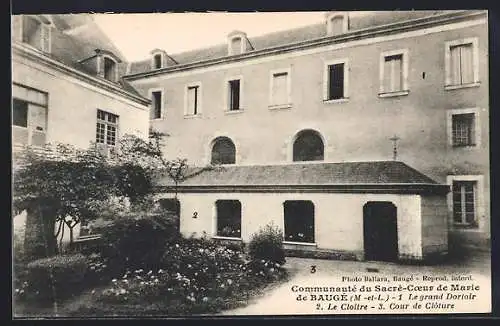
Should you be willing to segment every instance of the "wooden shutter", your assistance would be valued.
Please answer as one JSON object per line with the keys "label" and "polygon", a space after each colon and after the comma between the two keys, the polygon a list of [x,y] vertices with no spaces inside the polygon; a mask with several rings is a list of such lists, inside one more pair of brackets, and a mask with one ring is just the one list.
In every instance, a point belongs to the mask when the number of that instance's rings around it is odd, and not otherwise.
{"label": "wooden shutter", "polygon": [[274,74],[273,79],[273,87],[272,92],[273,105],[280,105],[287,104],[288,102],[288,90],[287,86],[288,80],[288,74],[286,73],[277,73],[279,74]]}
{"label": "wooden shutter", "polygon": [[460,51],[460,60],[461,80],[461,84],[474,83],[473,55],[472,53],[473,49],[472,44],[464,44],[459,47]]}

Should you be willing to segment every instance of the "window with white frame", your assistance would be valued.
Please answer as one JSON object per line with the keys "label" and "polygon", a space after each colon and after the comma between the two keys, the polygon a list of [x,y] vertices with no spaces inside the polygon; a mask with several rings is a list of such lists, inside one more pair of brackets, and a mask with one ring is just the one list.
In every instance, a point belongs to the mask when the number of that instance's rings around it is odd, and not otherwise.
{"label": "window with white frame", "polygon": [[453,219],[454,223],[459,224],[475,226],[477,225],[476,202],[477,185],[477,181],[454,180],[452,183],[453,211]]}
{"label": "window with white frame", "polygon": [[216,203],[216,235],[222,237],[241,238],[241,202],[238,200],[217,200]]}
{"label": "window with white frame", "polygon": [[291,106],[291,69],[285,69],[283,70],[276,70],[271,72],[270,81],[270,107],[287,107]]}
{"label": "window with white frame", "polygon": [[324,93],[323,95],[324,101],[330,101],[344,99],[348,97],[348,72],[349,68],[347,59],[340,60],[336,60],[325,62],[324,75],[323,87]]}
{"label": "window with white frame", "polygon": [[243,81],[241,77],[234,77],[226,81],[226,109],[228,111],[238,111],[242,109],[242,87]]}
{"label": "window with white frame", "polygon": [[12,114],[12,138],[14,144],[19,144],[40,146],[46,144],[48,98],[48,94],[30,87],[17,84],[13,84],[13,91]]}
{"label": "window with white frame", "polygon": [[201,83],[193,83],[195,84],[190,84],[186,86],[185,92],[185,115],[192,116],[201,115]]}
{"label": "window with white frame", "polygon": [[474,113],[469,113],[467,114],[457,114],[452,116],[452,140],[454,146],[471,146],[475,145],[474,136],[475,132],[474,131]]}
{"label": "window with white frame", "polygon": [[150,115],[150,119],[161,119],[163,116],[163,92],[160,90],[152,90],[151,93],[151,102]]}
{"label": "window with white frame", "polygon": [[445,46],[445,63],[446,77],[445,86],[450,89],[469,86],[473,86],[479,82],[478,63],[478,42],[477,38],[467,38],[469,39],[458,40],[447,42]]}
{"label": "window with white frame", "polygon": [[118,134],[118,120],[119,116],[112,113],[108,112],[98,109],[97,112],[96,135],[96,143],[111,146],[115,146]]}
{"label": "window with white frame", "polygon": [[35,16],[28,15],[24,15],[22,18],[22,42],[26,43],[42,51],[46,52],[50,52],[51,32],[50,25],[44,22],[39,18]]}
{"label": "window with white frame", "polygon": [[455,109],[447,111],[448,129],[448,143],[454,147],[469,147],[478,146],[480,143],[479,112],[478,108],[466,108],[464,109]]}
{"label": "window with white frame", "polygon": [[408,94],[408,50],[395,50],[397,51],[382,52],[380,59],[380,96],[404,95]]}

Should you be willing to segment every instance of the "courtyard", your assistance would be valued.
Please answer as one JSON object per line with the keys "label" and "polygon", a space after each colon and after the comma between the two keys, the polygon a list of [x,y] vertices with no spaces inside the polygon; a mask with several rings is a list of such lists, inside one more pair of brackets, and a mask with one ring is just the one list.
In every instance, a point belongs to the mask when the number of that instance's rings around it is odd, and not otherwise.
{"label": "courtyard", "polygon": [[[348,284],[341,281],[341,277],[366,277],[374,279],[388,277],[392,283],[394,275],[401,278],[410,277],[419,278],[426,277],[430,279],[434,278],[437,282],[445,276],[450,280],[450,275],[471,275],[477,284],[481,284],[483,290],[481,294],[482,299],[478,299],[475,303],[464,308],[471,312],[475,310],[484,310],[490,307],[490,289],[491,253],[487,251],[481,251],[471,250],[462,256],[438,265],[404,265],[393,263],[369,261],[365,262],[333,260],[315,259],[287,257],[286,266],[290,275],[289,280],[267,291],[264,295],[254,299],[246,307],[225,311],[221,315],[301,315],[332,314],[336,313],[326,309],[319,311],[315,308],[316,302],[298,302],[294,290],[305,287],[318,286],[344,285]],[[414,311],[403,311],[385,311],[382,313],[410,313]],[[342,311],[338,313],[349,313],[354,314],[363,313],[360,311]],[[413,284],[420,285],[425,283],[414,280]],[[430,282],[424,284],[436,284],[436,282]],[[368,282],[360,282],[359,284],[368,284]],[[314,273],[311,272],[314,267]]]}

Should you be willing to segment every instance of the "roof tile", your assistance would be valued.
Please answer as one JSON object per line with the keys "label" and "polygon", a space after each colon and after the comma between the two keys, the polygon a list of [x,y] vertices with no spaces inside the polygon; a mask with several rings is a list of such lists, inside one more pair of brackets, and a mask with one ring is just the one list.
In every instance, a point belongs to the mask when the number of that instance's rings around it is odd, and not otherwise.
{"label": "roof tile", "polygon": [[[438,184],[434,180],[402,162],[396,161],[372,161],[370,162],[315,163],[296,163],[281,165],[264,165],[242,166],[233,165],[225,166],[218,166],[211,169],[191,168],[187,174],[188,178],[179,185],[186,186],[254,186],[279,185],[333,185],[356,184],[360,185],[379,184]],[[173,184],[171,178],[165,177],[159,180],[159,185],[168,186]]]}

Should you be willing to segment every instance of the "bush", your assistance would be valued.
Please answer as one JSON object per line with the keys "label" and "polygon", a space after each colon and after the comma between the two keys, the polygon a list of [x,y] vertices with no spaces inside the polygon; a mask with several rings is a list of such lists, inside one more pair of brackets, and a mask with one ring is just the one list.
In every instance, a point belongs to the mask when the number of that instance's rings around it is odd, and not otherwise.
{"label": "bush", "polygon": [[79,293],[83,289],[84,279],[87,269],[86,257],[81,254],[72,254],[70,255],[59,255],[48,258],[38,259],[27,264],[27,280],[23,282],[22,287],[16,291],[21,299],[34,300],[42,302],[51,303],[57,299],[65,299]]}
{"label": "bush", "polygon": [[249,255],[252,260],[259,261],[263,260],[268,261],[274,264],[278,264],[283,265],[285,262],[285,255],[283,247],[282,232],[278,227],[271,224],[268,224],[262,228],[255,234],[252,237],[248,245]]}
{"label": "bush", "polygon": [[125,309],[124,313],[138,315],[187,315],[203,313],[211,313],[237,306],[248,299],[249,293],[261,288],[268,283],[283,278],[287,272],[278,264],[263,260],[257,261],[248,261],[240,246],[226,246],[217,241],[206,239],[181,238],[166,244],[159,268],[150,270],[146,269],[128,270],[123,274],[113,279],[109,287],[92,292],[97,304],[87,310],[94,313],[104,314],[109,313],[114,314]]}
{"label": "bush", "polygon": [[177,239],[180,235],[171,218],[162,214],[152,214],[138,213],[140,214],[125,216],[119,218],[102,230],[102,257],[108,260],[111,269],[118,274],[122,274],[127,268],[132,269],[157,269],[164,252],[166,244]]}

